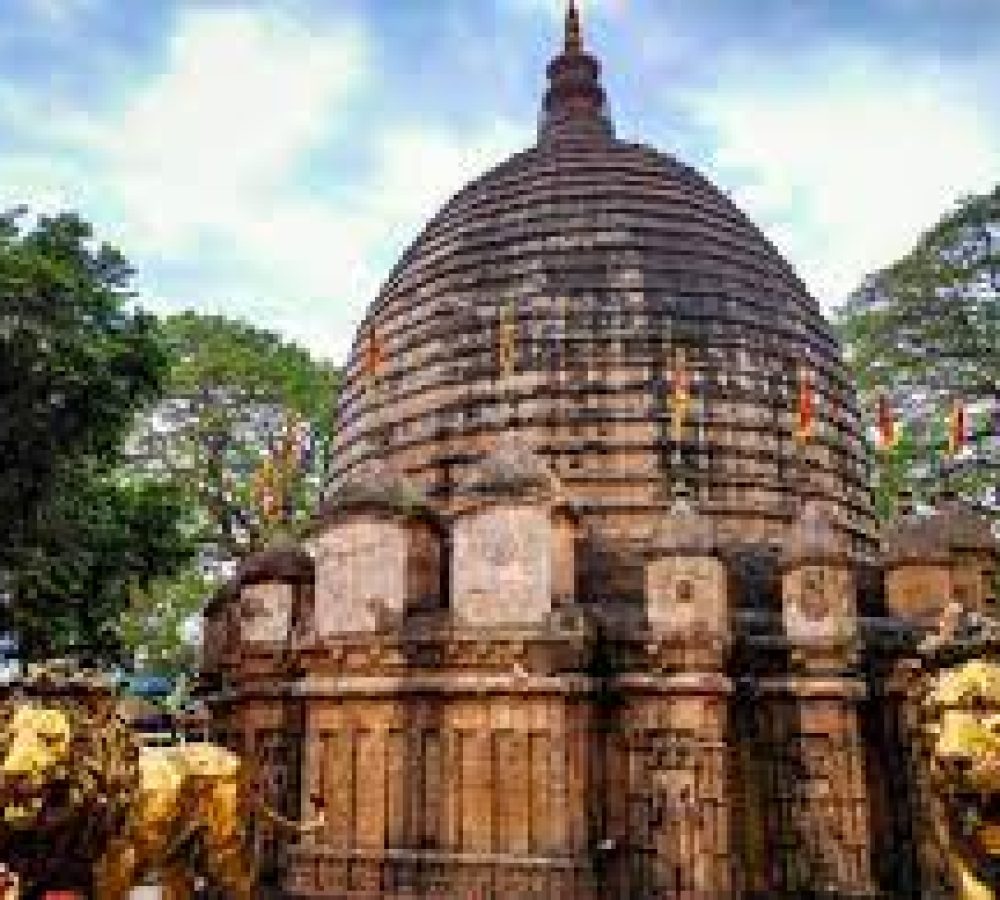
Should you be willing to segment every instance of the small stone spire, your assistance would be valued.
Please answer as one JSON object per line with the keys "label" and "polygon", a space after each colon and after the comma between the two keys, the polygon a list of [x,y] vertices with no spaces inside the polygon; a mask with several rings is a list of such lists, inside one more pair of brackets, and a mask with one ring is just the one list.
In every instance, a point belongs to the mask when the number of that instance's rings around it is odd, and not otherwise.
{"label": "small stone spire", "polygon": [[583,52],[582,30],[579,11],[576,0],[569,0],[567,11],[565,29],[565,55],[579,54]]}
{"label": "small stone spire", "polygon": [[545,95],[538,139],[544,143],[563,137],[614,137],[614,131],[606,110],[606,97],[600,79],[601,66],[597,59],[585,51],[579,9],[576,0],[569,0],[566,13],[564,45],[562,51],[548,66],[548,89]]}

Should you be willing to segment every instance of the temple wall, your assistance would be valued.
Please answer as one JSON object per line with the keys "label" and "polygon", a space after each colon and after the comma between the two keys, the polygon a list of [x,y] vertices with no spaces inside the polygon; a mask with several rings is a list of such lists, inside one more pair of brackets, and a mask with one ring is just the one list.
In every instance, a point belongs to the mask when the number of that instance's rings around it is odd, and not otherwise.
{"label": "temple wall", "polygon": [[469,891],[493,891],[498,896],[521,896],[518,891],[533,891],[532,896],[590,897],[588,798],[590,794],[590,707],[573,696],[579,692],[555,679],[543,686],[509,691],[500,688],[488,698],[470,696],[443,681],[432,696],[340,696],[334,704],[312,696],[309,702],[305,793],[325,797],[330,824],[304,847],[294,852],[288,885],[295,896],[348,897],[357,892],[380,892],[377,896],[469,896]]}
{"label": "temple wall", "polygon": [[[673,508],[643,554],[633,552],[643,617],[603,618],[572,595],[577,583],[605,577],[586,560],[578,571],[577,551],[602,547],[550,499],[488,502],[478,495],[451,520],[451,595],[439,596],[446,535],[428,519],[401,520],[372,514],[330,520],[316,536],[316,591],[297,574],[310,568],[299,558],[285,582],[254,565],[214,603],[205,629],[215,639],[205,662],[219,682],[212,698],[216,735],[260,766],[264,796],[284,814],[308,818],[313,798],[321,798],[327,818],[323,828],[295,843],[263,826],[252,835],[265,872],[282,881],[287,897],[333,900],[656,898],[664,900],[946,900],[947,885],[930,827],[906,662],[913,645],[893,645],[857,615],[855,563],[817,507],[805,508],[788,534],[772,575],[779,607],[757,608],[753,620],[733,606],[734,571],[712,548],[714,532],[682,502]],[[348,570],[336,573],[342,585],[380,568],[397,568],[398,618],[330,627],[322,606],[343,599],[332,590],[324,542]],[[924,604],[962,568],[970,592],[986,563],[971,555],[933,565],[897,564],[885,572],[886,605],[919,625],[931,614]],[[364,553],[337,553],[361,535]]]}

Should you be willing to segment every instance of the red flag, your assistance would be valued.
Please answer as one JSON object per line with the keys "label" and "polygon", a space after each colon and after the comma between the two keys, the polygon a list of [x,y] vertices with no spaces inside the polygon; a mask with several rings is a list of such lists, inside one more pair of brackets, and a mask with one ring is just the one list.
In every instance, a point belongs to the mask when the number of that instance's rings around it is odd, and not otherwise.
{"label": "red flag", "polygon": [[805,443],[812,437],[815,426],[815,405],[816,405],[812,374],[804,365],[799,367],[798,376],[797,423],[795,438],[800,443]]}
{"label": "red flag", "polygon": [[889,400],[885,395],[880,395],[878,402],[878,426],[879,446],[884,450],[893,449],[898,439],[898,429],[893,410]]}
{"label": "red flag", "polygon": [[373,330],[367,340],[363,351],[362,366],[362,373],[367,378],[378,378],[382,373],[385,363],[385,349],[381,338],[377,332]]}

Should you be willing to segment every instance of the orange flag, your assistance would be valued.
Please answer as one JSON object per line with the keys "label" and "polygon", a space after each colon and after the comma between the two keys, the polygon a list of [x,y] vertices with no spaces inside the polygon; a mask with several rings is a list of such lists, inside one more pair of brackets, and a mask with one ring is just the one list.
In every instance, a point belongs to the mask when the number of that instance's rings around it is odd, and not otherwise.
{"label": "orange flag", "polygon": [[878,402],[878,419],[877,424],[880,449],[889,450],[895,446],[898,438],[898,429],[893,410],[888,398],[884,395],[880,395]]}
{"label": "orange flag", "polygon": [[381,376],[385,363],[385,349],[380,335],[374,329],[370,334],[363,349],[362,368],[362,374],[369,379],[375,379]]}
{"label": "orange flag", "polygon": [[798,371],[797,424],[795,435],[796,442],[805,443],[812,437],[815,427],[815,412],[816,402],[812,374],[805,365],[801,365]]}
{"label": "orange flag", "polygon": [[959,399],[955,399],[952,404],[949,420],[949,426],[948,451],[951,456],[957,455],[965,445],[968,428],[967,415],[964,403]]}
{"label": "orange flag", "polygon": [[686,415],[691,403],[691,377],[687,366],[686,355],[683,348],[677,348],[671,378],[672,437],[675,443],[681,441]]}

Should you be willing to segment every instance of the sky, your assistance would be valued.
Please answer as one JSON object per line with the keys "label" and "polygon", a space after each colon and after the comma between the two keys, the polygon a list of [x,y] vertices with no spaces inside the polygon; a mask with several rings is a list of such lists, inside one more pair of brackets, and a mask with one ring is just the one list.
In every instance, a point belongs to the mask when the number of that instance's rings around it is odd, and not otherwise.
{"label": "sky", "polygon": [[[564,0],[0,0],[0,208],[24,204],[35,212],[78,211],[135,264],[141,303],[161,314],[189,309],[240,317],[342,362],[361,316],[397,257],[446,199],[475,175],[533,141],[546,64],[560,42]],[[605,66],[605,83],[619,136],[651,144],[697,167],[732,196],[785,253],[816,297],[829,309],[871,272],[893,261],[962,196],[987,191],[1000,180],[1000,0],[584,0],[585,40]]]}

